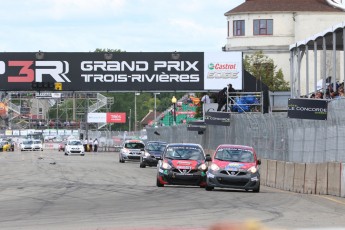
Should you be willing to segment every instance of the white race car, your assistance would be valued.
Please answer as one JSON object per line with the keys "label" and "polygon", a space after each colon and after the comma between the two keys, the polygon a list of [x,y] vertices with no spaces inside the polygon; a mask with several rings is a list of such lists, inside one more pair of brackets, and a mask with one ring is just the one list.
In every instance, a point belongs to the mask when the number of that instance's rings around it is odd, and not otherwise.
{"label": "white race car", "polygon": [[85,150],[83,145],[81,141],[79,140],[68,140],[65,146],[65,152],[64,150],[65,155],[71,155],[75,154],[83,156],[85,155]]}

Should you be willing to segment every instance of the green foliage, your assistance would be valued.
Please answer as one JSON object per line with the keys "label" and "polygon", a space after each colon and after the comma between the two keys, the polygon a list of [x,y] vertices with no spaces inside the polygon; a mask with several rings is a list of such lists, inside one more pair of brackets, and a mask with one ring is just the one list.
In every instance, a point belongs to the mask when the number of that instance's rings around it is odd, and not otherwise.
{"label": "green foliage", "polygon": [[284,80],[284,76],[281,69],[276,71],[277,66],[274,63],[273,59],[269,58],[268,56],[264,55],[262,51],[258,51],[251,55],[245,55],[243,62],[244,68],[247,71],[255,77],[260,80],[266,85],[268,86],[270,91],[288,91],[290,90],[289,86],[289,82]]}
{"label": "green foliage", "polygon": [[[196,113],[194,117],[197,119],[202,119],[203,117],[203,106],[201,101],[200,104],[201,105],[196,108]],[[201,99],[203,95],[203,93],[196,93],[196,97],[200,98]]]}

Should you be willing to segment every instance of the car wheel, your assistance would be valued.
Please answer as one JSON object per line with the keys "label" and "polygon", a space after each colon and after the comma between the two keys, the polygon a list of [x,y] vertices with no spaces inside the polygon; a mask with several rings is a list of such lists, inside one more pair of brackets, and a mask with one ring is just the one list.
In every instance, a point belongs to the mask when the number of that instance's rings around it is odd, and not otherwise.
{"label": "car wheel", "polygon": [[205,190],[208,191],[212,191],[214,188],[215,187],[209,186],[205,186]]}
{"label": "car wheel", "polygon": [[64,155],[67,156],[68,155],[65,151]]}
{"label": "car wheel", "polygon": [[160,182],[157,176],[156,185],[158,187],[164,187],[164,184],[160,183]]}
{"label": "car wheel", "polygon": [[119,163],[125,163],[125,161],[120,158],[119,159]]}
{"label": "car wheel", "polygon": [[140,168],[145,168],[146,166],[147,165],[143,162],[140,163]]}
{"label": "car wheel", "polygon": [[253,189],[254,194],[255,193],[259,193],[260,191],[260,183],[257,189]]}
{"label": "car wheel", "polygon": [[85,156],[85,154],[81,154],[81,156]]}

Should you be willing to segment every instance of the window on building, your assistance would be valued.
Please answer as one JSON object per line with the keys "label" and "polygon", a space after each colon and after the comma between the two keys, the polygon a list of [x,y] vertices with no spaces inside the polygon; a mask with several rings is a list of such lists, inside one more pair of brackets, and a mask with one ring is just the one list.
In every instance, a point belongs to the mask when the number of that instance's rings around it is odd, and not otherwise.
{"label": "window on building", "polygon": [[271,19],[256,19],[258,20],[254,20],[254,25],[253,23],[254,29],[254,35],[273,35],[273,20]]}
{"label": "window on building", "polygon": [[245,34],[245,21],[243,20],[234,20],[233,23],[233,35],[236,36],[244,36]]}

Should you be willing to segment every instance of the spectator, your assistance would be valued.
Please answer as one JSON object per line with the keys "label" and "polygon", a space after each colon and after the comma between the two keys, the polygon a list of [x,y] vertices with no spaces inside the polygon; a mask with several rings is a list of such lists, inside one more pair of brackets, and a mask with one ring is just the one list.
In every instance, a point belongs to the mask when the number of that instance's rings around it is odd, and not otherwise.
{"label": "spectator", "polygon": [[96,152],[98,151],[98,141],[96,137],[93,143],[93,147],[95,153]]}
{"label": "spectator", "polygon": [[88,143],[89,147],[89,151],[92,152],[93,150],[93,143],[91,138],[90,138]]}
{"label": "spectator", "polygon": [[226,99],[227,93],[226,94],[227,87],[224,87],[223,89],[218,92],[217,99],[218,106],[217,111],[221,111],[221,110],[226,103]]}
{"label": "spectator", "polygon": [[201,101],[203,104],[207,104],[210,103],[210,98],[207,93],[203,93],[203,95],[201,99]]}
{"label": "spectator", "polygon": [[88,142],[86,137],[83,142],[83,144],[85,152],[87,151],[88,147]]}
{"label": "spectator", "polygon": [[337,98],[345,97],[344,89],[344,85],[342,83],[338,88],[336,99]]}
{"label": "spectator", "polygon": [[315,99],[323,99],[323,93],[321,91],[317,91],[319,92],[316,92],[315,97]]}

